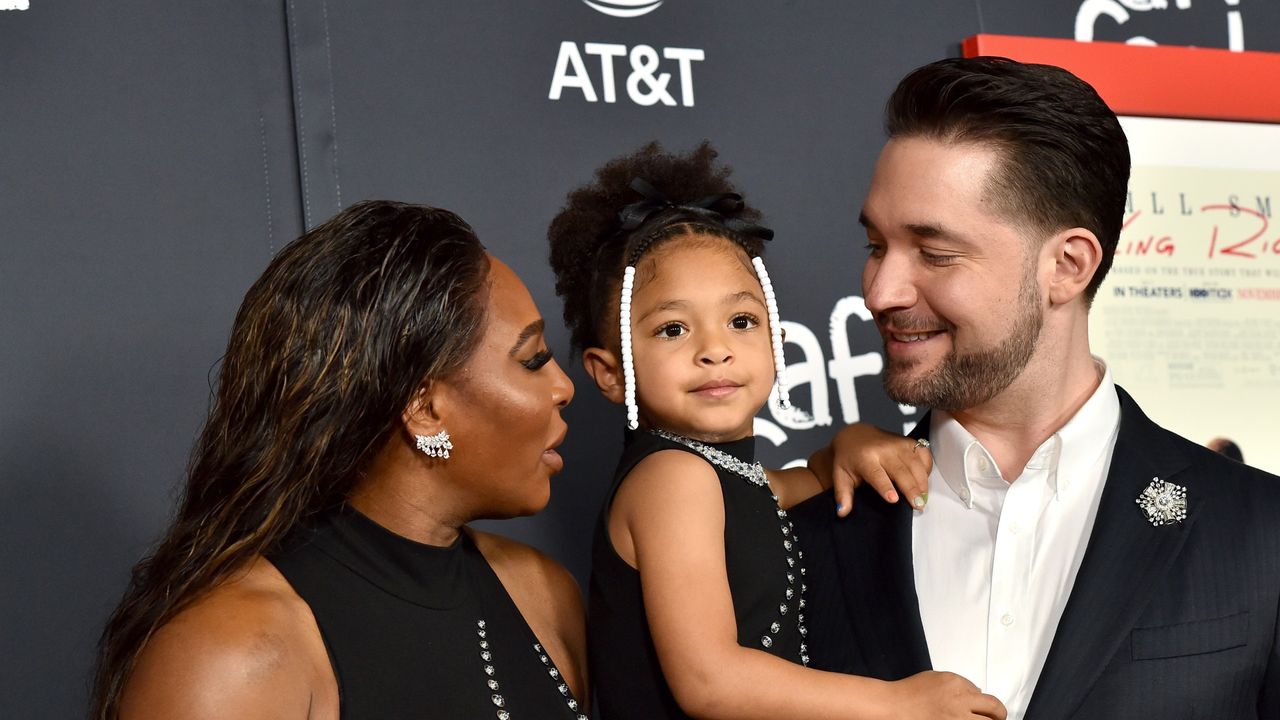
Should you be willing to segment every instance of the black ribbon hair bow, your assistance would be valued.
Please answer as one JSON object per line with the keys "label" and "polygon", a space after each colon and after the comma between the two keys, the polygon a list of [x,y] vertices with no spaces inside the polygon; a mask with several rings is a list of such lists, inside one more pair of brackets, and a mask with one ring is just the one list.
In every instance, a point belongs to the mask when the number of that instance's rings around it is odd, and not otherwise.
{"label": "black ribbon hair bow", "polygon": [[770,229],[736,217],[745,207],[742,196],[736,193],[724,193],[705,197],[688,204],[675,204],[645,180],[635,177],[628,186],[642,196],[641,200],[623,207],[618,214],[618,233],[623,234],[635,231],[659,214],[669,210],[683,211],[721,225],[734,232],[766,241],[771,241],[775,233]]}

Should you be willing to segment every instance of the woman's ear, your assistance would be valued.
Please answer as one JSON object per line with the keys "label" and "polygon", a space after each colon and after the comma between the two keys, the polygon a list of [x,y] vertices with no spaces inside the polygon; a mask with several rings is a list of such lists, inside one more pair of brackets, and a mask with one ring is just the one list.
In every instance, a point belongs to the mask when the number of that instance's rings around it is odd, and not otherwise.
{"label": "woman's ear", "polygon": [[582,360],[584,368],[592,377],[602,394],[611,401],[617,404],[622,404],[624,399],[624,381],[620,363],[617,357],[613,352],[600,348],[588,348],[583,351]]}
{"label": "woman's ear", "polygon": [[418,435],[432,436],[446,428],[443,416],[445,389],[442,383],[438,381],[423,385],[416,391],[402,413],[402,423],[410,437]]}
{"label": "woman's ear", "polygon": [[1055,305],[1064,305],[1078,297],[1082,297],[1100,265],[1103,252],[1099,241],[1094,233],[1086,229],[1077,227],[1056,234],[1046,244],[1046,249],[1052,253],[1053,269],[1049,284],[1049,301]]}

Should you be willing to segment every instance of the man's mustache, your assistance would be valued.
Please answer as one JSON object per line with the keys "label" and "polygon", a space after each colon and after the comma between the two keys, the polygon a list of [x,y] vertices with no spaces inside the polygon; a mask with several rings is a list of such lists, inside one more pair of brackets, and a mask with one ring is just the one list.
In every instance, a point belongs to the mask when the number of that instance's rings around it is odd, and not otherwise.
{"label": "man's mustache", "polygon": [[886,328],[892,327],[894,332],[903,333],[938,331],[949,331],[954,329],[954,325],[938,316],[926,316],[899,310],[901,311],[884,311],[875,315],[876,323],[882,331]]}

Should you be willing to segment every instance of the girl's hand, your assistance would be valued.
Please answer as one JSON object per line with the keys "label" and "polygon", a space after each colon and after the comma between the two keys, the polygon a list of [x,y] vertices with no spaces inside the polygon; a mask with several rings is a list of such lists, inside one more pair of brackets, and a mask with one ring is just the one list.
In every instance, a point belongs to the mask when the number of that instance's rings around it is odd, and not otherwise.
{"label": "girl's hand", "polygon": [[973,720],[977,718],[988,718],[994,720],[1006,720],[1007,711],[1001,702],[993,696],[983,693],[969,681],[956,674],[944,672],[923,672],[891,684],[895,701],[894,717],[915,720]]}
{"label": "girl's hand", "polygon": [[855,488],[867,482],[889,503],[897,502],[900,495],[908,499],[914,509],[922,509],[927,501],[928,477],[932,467],[932,456],[925,442],[887,432],[867,423],[857,423],[846,427],[837,434],[829,447],[818,451],[809,459],[809,468],[824,488],[834,488],[838,517],[846,517],[852,509]]}

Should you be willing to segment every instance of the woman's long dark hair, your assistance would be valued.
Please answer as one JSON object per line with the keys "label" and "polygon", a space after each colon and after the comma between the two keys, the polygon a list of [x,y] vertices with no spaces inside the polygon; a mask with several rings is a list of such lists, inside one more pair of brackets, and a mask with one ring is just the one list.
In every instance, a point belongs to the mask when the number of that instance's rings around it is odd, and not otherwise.
{"label": "woman's long dark hair", "polygon": [[370,459],[398,429],[402,412],[422,383],[451,374],[470,358],[484,329],[489,264],[483,248],[466,222],[448,210],[371,200],[352,207],[283,248],[247,294],[235,320],[207,422],[192,453],[184,494],[174,522],[154,551],[133,569],[130,586],[108,623],[100,642],[91,716],[100,720],[116,719],[122,691],[139,656],[152,634],[182,609],[260,554],[268,552],[302,522],[345,501]]}

